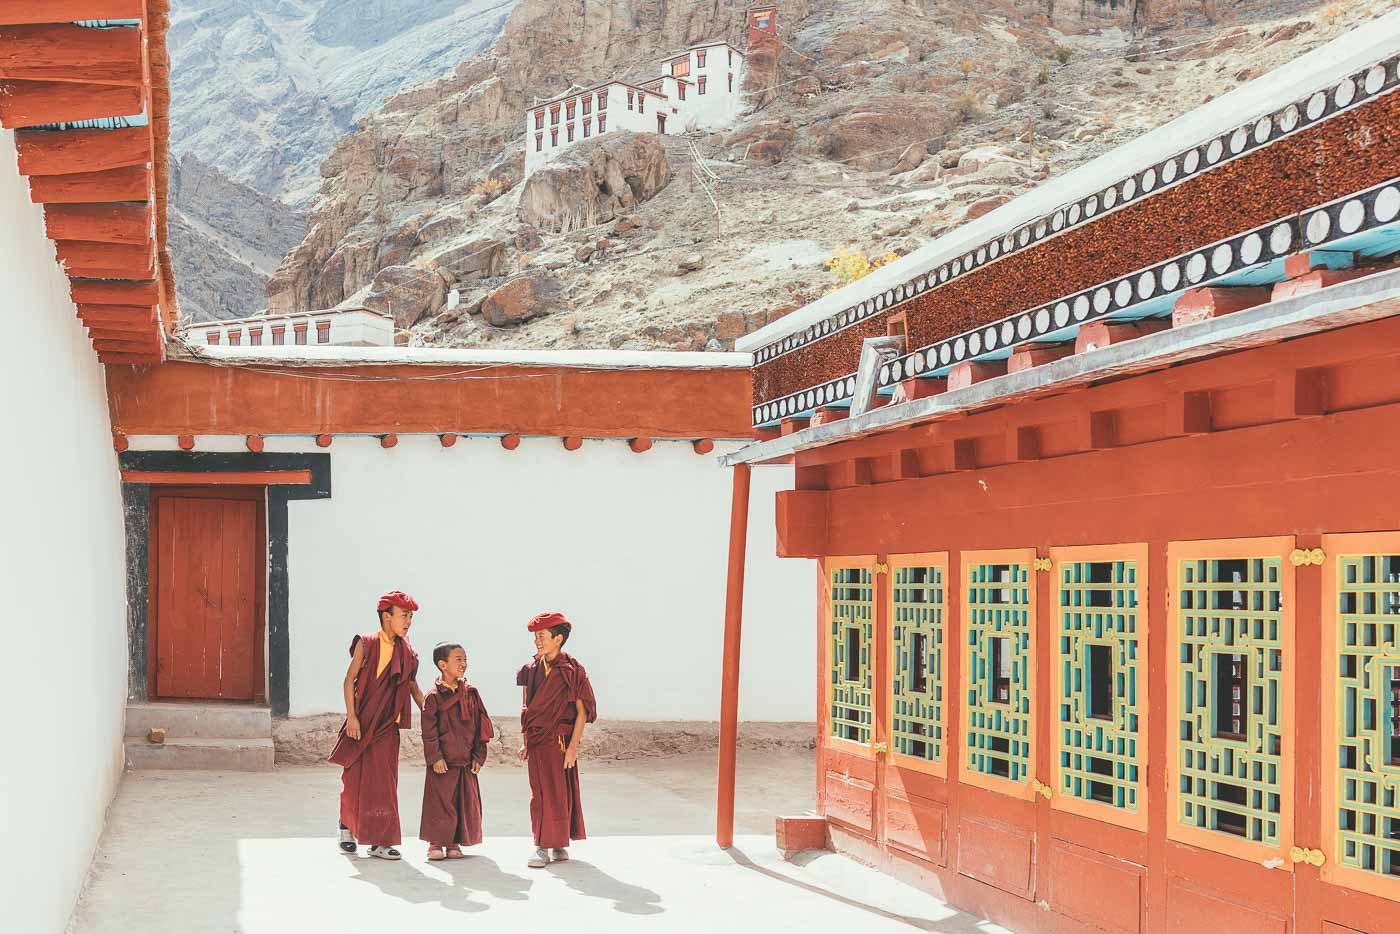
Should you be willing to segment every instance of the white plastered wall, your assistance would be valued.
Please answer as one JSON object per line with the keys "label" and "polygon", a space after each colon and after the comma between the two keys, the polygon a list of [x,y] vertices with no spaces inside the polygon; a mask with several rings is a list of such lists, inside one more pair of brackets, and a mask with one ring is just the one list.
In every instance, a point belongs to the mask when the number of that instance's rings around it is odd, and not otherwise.
{"label": "white plastered wall", "polygon": [[6,436],[0,474],[7,497],[0,522],[0,584],[10,616],[7,675],[0,683],[0,702],[10,714],[7,730],[16,740],[0,764],[0,840],[0,898],[4,930],[45,933],[62,931],[81,887],[121,772],[127,672],[123,514],[118,469],[112,446],[102,369],[81,326],[43,223],[42,208],[29,202],[27,182],[18,174],[13,132],[0,130],[0,313],[5,320],[10,356],[0,373]]}
{"label": "white plastered wall", "polygon": [[[423,660],[422,685],[432,683],[431,648],[440,641],[461,641],[470,653],[469,675],[496,716],[513,716],[520,702],[513,674],[533,653],[525,622],[541,610],[562,611],[578,624],[568,647],[585,664],[597,689],[602,716],[615,719],[717,720],[732,477],[715,459],[738,445],[719,443],[710,455],[696,455],[689,442],[658,441],[647,453],[633,453],[623,441],[587,440],[579,451],[565,451],[558,438],[527,438],[512,452],[491,437],[465,438],[444,449],[435,436],[408,435],[386,450],[375,437],[336,437],[330,449],[332,498],[289,503],[290,713],[294,716],[342,710],[341,684],[352,636],[375,628],[374,601],[386,589],[405,589],[422,603],[410,637]],[[742,720],[813,720],[815,575],[812,561],[776,558],[774,493],[791,486],[791,467],[756,468],[751,491],[740,705]],[[268,438],[267,452],[321,452],[309,438]],[[196,450],[242,450],[242,438],[196,438]],[[133,449],[174,448],[175,438],[131,438]]]}

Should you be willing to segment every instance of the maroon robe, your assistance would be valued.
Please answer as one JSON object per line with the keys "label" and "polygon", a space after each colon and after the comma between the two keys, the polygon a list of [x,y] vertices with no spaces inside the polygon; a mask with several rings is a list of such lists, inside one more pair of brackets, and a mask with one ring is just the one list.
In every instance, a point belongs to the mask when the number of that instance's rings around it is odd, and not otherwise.
{"label": "maroon robe", "polygon": [[[482,811],[478,776],[472,772],[472,765],[484,765],[494,730],[476,688],[461,681],[453,691],[439,683],[425,698],[421,721],[421,727],[427,771],[425,781],[419,839],[438,845],[472,846],[482,842]],[[447,762],[447,772],[440,775],[431,768],[439,759]]]}
{"label": "maroon robe", "polygon": [[364,662],[354,682],[355,711],[362,731],[359,741],[349,738],[344,723],[328,760],[344,767],[339,821],[349,829],[358,843],[374,846],[394,846],[401,842],[397,789],[400,728],[411,728],[413,704],[411,690],[418,669],[418,656],[405,639],[396,637],[392,657],[382,674],[377,674],[379,655],[379,632],[354,637],[349,647],[352,657],[357,645],[364,645]]}
{"label": "maroon robe", "polygon": [[572,841],[586,838],[578,767],[564,769],[566,746],[572,734],[577,714],[576,701],[583,701],[586,723],[596,721],[596,701],[585,668],[568,654],[561,652],[546,674],[544,664],[538,657],[518,671],[517,684],[526,688],[526,702],[521,715],[522,732],[527,753],[528,775],[532,793],[530,812],[535,845],[542,848],[564,848]]}

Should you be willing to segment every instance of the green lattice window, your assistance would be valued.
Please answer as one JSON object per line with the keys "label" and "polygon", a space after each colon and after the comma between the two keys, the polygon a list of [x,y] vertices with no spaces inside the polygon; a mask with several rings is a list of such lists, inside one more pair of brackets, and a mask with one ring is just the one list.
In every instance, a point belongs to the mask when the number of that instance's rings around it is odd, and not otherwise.
{"label": "green lattice window", "polygon": [[967,670],[967,708],[966,765],[970,771],[1020,782],[1029,781],[1032,752],[1031,718],[1033,710],[1031,692],[1031,608],[1029,596],[1029,565],[1025,563],[976,563],[969,566],[966,608]]}
{"label": "green lattice window", "polygon": [[1279,846],[1282,802],[1282,711],[1284,703],[1284,636],[1282,558],[1276,557],[1190,559],[1179,562],[1179,642],[1175,649],[1180,703],[1176,752],[1179,775],[1177,820],[1188,826],[1210,830],[1267,845]]}
{"label": "green lattice window", "polygon": [[892,568],[892,639],[893,665],[891,737],[893,753],[933,763],[943,760],[943,667],[945,588],[944,567],[918,565]]}
{"label": "green lattice window", "polygon": [[1400,878],[1400,555],[1342,555],[1338,560],[1338,766],[1337,799],[1338,861],[1342,866]]}
{"label": "green lattice window", "polygon": [[873,617],[873,594],[872,571],[869,567],[832,568],[830,600],[830,736],[863,744],[870,744],[873,725],[872,687]]}
{"label": "green lattice window", "polygon": [[1139,654],[1146,646],[1140,641],[1139,568],[1137,561],[1107,560],[1060,563],[1058,567],[1060,701],[1059,706],[1059,793],[1136,813],[1139,809],[1140,734]]}

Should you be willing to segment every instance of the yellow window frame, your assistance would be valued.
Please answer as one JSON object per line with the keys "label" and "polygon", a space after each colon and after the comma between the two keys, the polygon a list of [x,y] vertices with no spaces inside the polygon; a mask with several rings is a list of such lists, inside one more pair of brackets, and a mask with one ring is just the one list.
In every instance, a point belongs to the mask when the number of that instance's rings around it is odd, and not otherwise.
{"label": "yellow window frame", "polygon": [[[1046,634],[1053,647],[1054,666],[1051,681],[1054,687],[1054,704],[1051,722],[1047,727],[1054,732],[1051,786],[1053,792],[1051,803],[1053,808],[1091,819],[1103,821],[1144,833],[1148,830],[1148,792],[1146,779],[1149,759],[1149,726],[1151,714],[1149,691],[1149,659],[1148,546],[1144,543],[1110,545],[1059,547],[1050,549],[1054,622]],[[1138,727],[1136,737],[1138,778],[1135,784],[1138,808],[1130,810],[1064,793],[1065,771],[1060,763],[1067,744],[1059,713],[1064,704],[1070,702],[1060,674],[1063,658],[1061,648],[1064,605],[1063,571],[1066,565],[1118,561],[1135,563],[1136,573],[1136,676]],[[1085,644],[1107,644],[1116,648],[1116,640],[1085,638]]]}
{"label": "yellow window frame", "polygon": [[[1166,709],[1173,721],[1167,727],[1168,839],[1256,863],[1278,858],[1282,869],[1291,873],[1293,866],[1289,851],[1294,842],[1294,778],[1296,753],[1293,734],[1287,727],[1294,723],[1294,695],[1297,665],[1294,612],[1295,592],[1295,570],[1289,558],[1295,544],[1292,536],[1170,542],[1168,546],[1168,577],[1164,591],[1168,617],[1167,650],[1169,662]],[[1183,611],[1180,598],[1180,572],[1182,561],[1260,559],[1280,560],[1280,646],[1284,668],[1280,680],[1279,721],[1282,726],[1279,757],[1279,785],[1278,840],[1276,845],[1242,839],[1222,831],[1186,825],[1179,818],[1181,810],[1181,740],[1177,722],[1183,707],[1179,666]],[[1228,740],[1222,741],[1233,746],[1244,745]]]}
{"label": "yellow window frame", "polygon": [[[823,742],[828,748],[874,759],[874,744],[879,735],[876,717],[876,687],[875,683],[878,635],[878,576],[876,572],[876,555],[858,555],[853,556],[828,556],[821,560],[822,585],[820,610],[823,629],[821,645],[821,669],[823,685],[823,698],[821,732]],[[833,735],[832,706],[834,702],[834,689],[832,675],[835,654],[833,634],[827,631],[833,623],[832,577],[837,570],[864,570],[869,572],[871,580],[871,636],[869,644],[870,712],[871,718],[868,744]]]}
{"label": "yellow window frame", "polygon": [[[948,727],[947,709],[951,700],[946,682],[948,651],[952,630],[948,596],[954,585],[949,578],[949,552],[932,552],[888,555],[889,571],[887,585],[885,635],[886,675],[884,687],[887,715],[883,737],[889,748],[889,763],[946,779],[950,745],[953,739],[953,732]],[[931,567],[939,569],[942,575],[943,601],[937,608],[941,616],[938,672],[929,674],[930,679],[942,692],[938,721],[943,733],[938,757],[932,761],[898,753],[894,733],[895,707],[894,687],[896,671],[894,628],[896,624],[895,584],[899,570],[913,567]]]}

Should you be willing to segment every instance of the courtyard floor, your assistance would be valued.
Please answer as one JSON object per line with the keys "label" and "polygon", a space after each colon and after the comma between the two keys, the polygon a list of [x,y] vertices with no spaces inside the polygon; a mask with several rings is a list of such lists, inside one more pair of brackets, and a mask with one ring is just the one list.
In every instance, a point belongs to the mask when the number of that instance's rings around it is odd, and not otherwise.
{"label": "courtyard floor", "polygon": [[396,863],[338,853],[334,836],[340,770],[328,767],[285,768],[266,773],[134,772],[126,775],[112,807],[91,878],[69,929],[77,934],[180,932],[188,934],[427,931],[465,922],[484,932],[522,930],[712,932],[728,926],[768,932],[886,931],[993,932],[1003,929],[956,911],[929,895],[834,854],[815,852],[784,861],[773,846],[773,815],[809,811],[813,805],[813,755],[780,751],[740,753],[736,847],[724,852],[714,845],[713,753],[581,764],[589,839],[572,847],[570,862],[529,870],[528,786],[523,768],[489,766],[482,773],[486,842],[461,860],[429,863],[416,833],[422,786],[422,768],[403,763],[400,786],[404,861]]}

